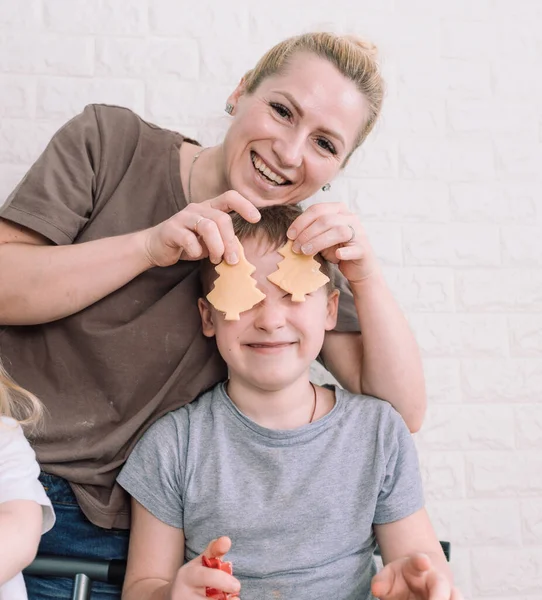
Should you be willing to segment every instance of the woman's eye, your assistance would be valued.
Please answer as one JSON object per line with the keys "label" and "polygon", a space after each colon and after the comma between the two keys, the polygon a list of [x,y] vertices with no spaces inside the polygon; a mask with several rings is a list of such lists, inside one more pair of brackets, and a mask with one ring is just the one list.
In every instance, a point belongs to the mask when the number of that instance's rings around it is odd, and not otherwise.
{"label": "woman's eye", "polygon": [[329,152],[334,155],[338,153],[337,152],[335,148],[331,142],[325,138],[318,138],[317,143],[321,148]]}
{"label": "woman's eye", "polygon": [[290,110],[283,105],[278,103],[270,103],[271,106],[276,113],[280,116],[284,118],[290,118],[291,114]]}

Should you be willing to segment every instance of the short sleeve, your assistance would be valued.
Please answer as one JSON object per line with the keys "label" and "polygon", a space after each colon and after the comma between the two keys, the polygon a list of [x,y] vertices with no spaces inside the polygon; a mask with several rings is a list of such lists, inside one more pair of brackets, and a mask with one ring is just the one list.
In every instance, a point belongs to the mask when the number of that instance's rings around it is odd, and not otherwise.
{"label": "short sleeve", "polygon": [[375,511],[374,524],[383,524],[393,522],[405,518],[424,507],[423,490],[417,453],[412,436],[408,430],[402,418],[390,405],[387,420],[381,432],[382,443],[385,450],[386,460],[385,472]]}
{"label": "short sleeve", "polygon": [[87,222],[92,210],[101,155],[100,134],[95,106],[89,105],[81,113],[64,125],[53,137],[41,155],[8,198],[0,217],[23,226],[43,235],[56,245],[71,244]]}
{"label": "short sleeve", "polygon": [[[353,295],[348,282],[336,266],[332,264],[331,267],[333,270],[333,280],[335,287],[340,292],[337,319],[337,323],[334,331],[341,333],[359,333],[361,330],[354,301]],[[316,359],[323,367],[327,369],[327,367],[321,353],[320,353]]]}
{"label": "short sleeve", "polygon": [[335,286],[340,292],[337,324],[334,331],[341,332],[351,332],[358,333],[361,331],[353,296],[348,282],[335,265],[333,265]]}
{"label": "short sleeve", "polygon": [[55,518],[51,502],[39,480],[40,469],[33,450],[25,437],[21,427],[13,419],[1,418],[0,423],[0,503],[16,500],[29,500],[34,501],[42,507],[43,520],[42,533],[49,531],[54,526]]}
{"label": "short sleeve", "polygon": [[145,433],[134,448],[117,479],[118,483],[136,500],[158,519],[167,524],[182,529],[184,520],[183,501],[184,461],[180,458],[186,456],[188,421],[187,413],[182,409],[166,415],[153,424]]}

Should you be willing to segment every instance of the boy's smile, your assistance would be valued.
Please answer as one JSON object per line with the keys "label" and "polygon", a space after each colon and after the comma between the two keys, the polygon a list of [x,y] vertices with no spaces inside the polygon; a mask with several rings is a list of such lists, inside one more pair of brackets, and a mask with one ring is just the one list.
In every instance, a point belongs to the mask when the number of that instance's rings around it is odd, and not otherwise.
{"label": "boy's smile", "polygon": [[260,352],[264,354],[271,354],[292,346],[297,342],[269,342],[265,343],[250,343],[246,345],[254,351]]}
{"label": "boy's smile", "polygon": [[252,388],[264,391],[277,391],[288,387],[303,377],[307,377],[311,363],[318,355],[323,344],[325,332],[335,327],[338,299],[338,292],[329,293],[327,288],[323,287],[306,296],[305,302],[292,302],[290,295],[268,280],[267,276],[277,270],[277,264],[284,259],[276,250],[270,250],[269,242],[261,237],[243,240],[246,259],[257,268],[252,276],[257,282],[257,286],[267,297],[249,310],[241,313],[239,321],[225,321],[223,314],[211,307],[207,301],[200,299],[199,304],[202,319],[204,336],[215,336],[220,353],[228,365],[231,381],[237,380]]}

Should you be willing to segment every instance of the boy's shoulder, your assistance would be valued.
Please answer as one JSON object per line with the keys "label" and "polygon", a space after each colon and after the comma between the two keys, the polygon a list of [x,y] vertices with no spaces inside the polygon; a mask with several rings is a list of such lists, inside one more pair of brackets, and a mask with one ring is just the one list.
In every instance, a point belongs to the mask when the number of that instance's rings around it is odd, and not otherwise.
{"label": "boy's shoulder", "polygon": [[391,435],[396,436],[403,436],[403,434],[409,433],[408,429],[403,419],[396,409],[388,402],[373,396],[353,393],[339,387],[335,387],[336,399],[342,410],[346,421],[352,423],[356,427],[358,432],[363,430],[366,434],[372,431],[376,435],[387,437]]}
{"label": "boy's shoulder", "polygon": [[379,398],[361,393],[354,393],[337,386],[325,386],[334,389],[337,401],[342,403],[348,412],[361,414],[365,416],[372,415],[387,419],[394,420],[398,417],[400,418],[399,414],[390,403]]}
{"label": "boy's shoulder", "polygon": [[190,423],[199,419],[207,417],[212,408],[213,400],[221,394],[222,383],[220,383],[202,393],[194,400],[176,409],[166,413],[157,420],[153,427],[158,428],[158,427],[169,428],[172,426],[177,427],[187,427]]}

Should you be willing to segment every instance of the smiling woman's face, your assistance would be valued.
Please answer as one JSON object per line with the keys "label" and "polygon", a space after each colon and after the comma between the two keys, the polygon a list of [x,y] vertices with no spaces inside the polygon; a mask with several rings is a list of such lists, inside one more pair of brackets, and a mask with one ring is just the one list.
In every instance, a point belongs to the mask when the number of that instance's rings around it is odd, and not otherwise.
{"label": "smiling woman's face", "polygon": [[283,73],[265,78],[252,95],[243,93],[243,85],[239,86],[229,100],[235,106],[234,119],[223,143],[225,173],[229,186],[257,205],[297,203],[308,198],[335,176],[356,142],[358,134],[368,117],[367,102],[354,83],[341,74],[329,61],[312,54],[300,53],[292,58]]}

